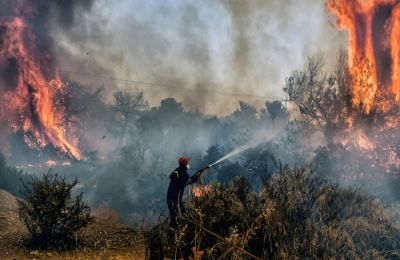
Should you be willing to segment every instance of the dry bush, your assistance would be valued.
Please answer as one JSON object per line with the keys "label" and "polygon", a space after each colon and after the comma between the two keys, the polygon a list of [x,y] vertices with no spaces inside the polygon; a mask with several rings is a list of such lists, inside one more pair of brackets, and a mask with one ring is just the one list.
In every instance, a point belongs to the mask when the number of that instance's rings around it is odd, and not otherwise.
{"label": "dry bush", "polygon": [[64,177],[49,172],[40,177],[32,177],[31,181],[27,184],[24,183],[25,189],[23,192],[23,200],[19,200],[19,216],[22,221],[30,232],[33,244],[42,247],[64,247],[69,245],[76,231],[83,227],[87,226],[91,222],[90,209],[83,200],[83,194],[73,197],[70,192],[77,183],[77,179],[69,184]]}
{"label": "dry bush", "polygon": [[[253,193],[245,178],[241,177],[224,186],[216,184],[211,192],[188,203],[186,214],[181,217],[179,227],[176,232],[170,230],[166,220],[154,228],[147,235],[148,258],[153,259],[160,257],[187,257],[192,256],[191,250],[204,251],[203,259],[242,259],[252,258],[245,251],[262,259],[309,258],[315,259],[326,258],[357,258],[400,257],[400,230],[395,221],[395,216],[381,206],[371,197],[352,189],[346,189],[320,181],[311,174],[309,168],[293,169],[282,167],[278,173],[264,182],[262,191],[258,194]],[[219,239],[208,230],[222,237]]]}

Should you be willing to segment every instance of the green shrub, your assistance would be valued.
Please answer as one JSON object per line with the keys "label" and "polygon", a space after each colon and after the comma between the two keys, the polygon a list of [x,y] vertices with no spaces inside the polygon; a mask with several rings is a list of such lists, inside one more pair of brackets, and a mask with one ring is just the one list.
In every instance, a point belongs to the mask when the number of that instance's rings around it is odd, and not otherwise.
{"label": "green shrub", "polygon": [[89,224],[91,220],[90,209],[83,201],[83,194],[73,197],[70,192],[77,183],[77,179],[71,183],[67,182],[64,177],[48,172],[41,177],[32,177],[31,181],[27,184],[23,183],[25,189],[23,192],[23,199],[19,201],[19,214],[20,218],[30,232],[33,244],[43,247],[59,247],[68,245],[76,231]]}

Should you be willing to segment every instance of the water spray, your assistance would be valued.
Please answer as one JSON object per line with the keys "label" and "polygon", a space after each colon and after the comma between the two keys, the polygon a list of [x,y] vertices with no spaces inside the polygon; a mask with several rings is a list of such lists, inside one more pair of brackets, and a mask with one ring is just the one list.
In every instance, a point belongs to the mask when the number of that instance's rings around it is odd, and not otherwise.
{"label": "water spray", "polygon": [[274,138],[286,124],[275,128],[272,134],[267,135],[269,136],[264,136],[257,138],[250,142],[246,144],[235,149],[214,162],[199,170],[190,178],[190,182],[194,182],[208,169],[215,166],[232,157],[239,154],[252,148],[254,148],[262,144],[263,143],[267,142]]}
{"label": "water spray", "polygon": [[226,160],[232,157],[250,149],[258,146],[269,141],[275,137],[286,125],[287,124],[283,124],[278,127],[275,128],[271,134],[266,135],[256,138],[250,142],[235,149],[208,166],[208,168],[209,168],[221,163]]}

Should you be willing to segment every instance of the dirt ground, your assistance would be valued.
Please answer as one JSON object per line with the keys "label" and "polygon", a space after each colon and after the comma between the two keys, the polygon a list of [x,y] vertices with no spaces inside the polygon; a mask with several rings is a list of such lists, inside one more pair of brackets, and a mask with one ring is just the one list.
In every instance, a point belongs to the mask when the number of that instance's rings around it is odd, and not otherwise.
{"label": "dirt ground", "polygon": [[0,190],[0,259],[97,259],[145,259],[145,249],[143,235],[126,225],[110,223],[104,220],[96,219],[88,226],[80,231],[77,235],[77,248],[69,251],[39,250],[25,246],[25,242],[29,236],[28,232],[19,220],[17,212],[18,207],[15,197],[7,192]]}

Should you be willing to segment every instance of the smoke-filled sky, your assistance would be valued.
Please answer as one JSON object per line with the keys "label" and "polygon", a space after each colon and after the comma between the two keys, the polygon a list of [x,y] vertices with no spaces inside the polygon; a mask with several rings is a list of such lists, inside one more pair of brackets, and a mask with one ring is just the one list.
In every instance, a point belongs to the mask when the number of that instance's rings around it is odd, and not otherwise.
{"label": "smoke-filled sky", "polygon": [[[95,87],[105,84],[105,99],[110,100],[115,89],[143,89],[151,105],[157,105],[162,98],[172,96],[183,102],[186,109],[199,109],[205,113],[223,115],[233,111],[238,105],[238,100],[244,100],[253,105],[260,107],[266,100],[261,98],[231,96],[220,93],[241,93],[275,99],[284,99],[282,88],[288,75],[293,70],[301,68],[307,56],[318,54],[324,54],[328,60],[335,56],[339,48],[346,45],[346,34],[337,32],[331,24],[323,0],[206,0],[202,1],[176,0],[94,0],[91,5],[76,5],[72,26],[53,26],[52,33],[56,43],[61,70],[64,75]],[[121,81],[111,81],[105,78],[116,78],[155,83],[176,88],[163,88]],[[179,88],[197,89],[202,91],[186,91]]]}

